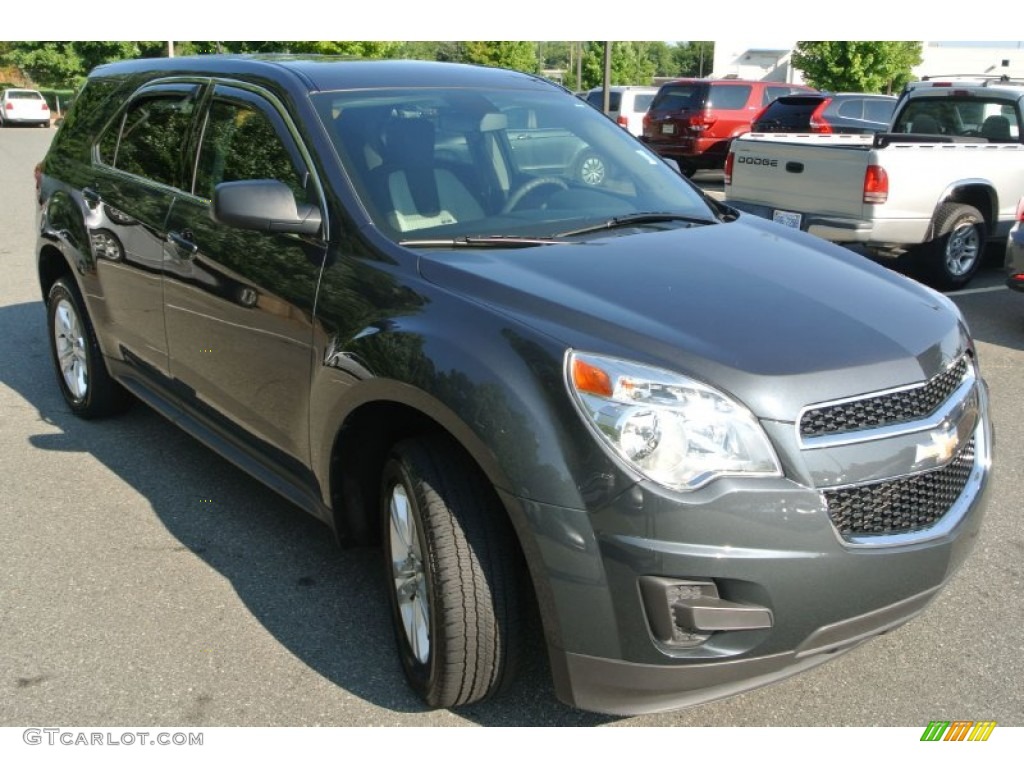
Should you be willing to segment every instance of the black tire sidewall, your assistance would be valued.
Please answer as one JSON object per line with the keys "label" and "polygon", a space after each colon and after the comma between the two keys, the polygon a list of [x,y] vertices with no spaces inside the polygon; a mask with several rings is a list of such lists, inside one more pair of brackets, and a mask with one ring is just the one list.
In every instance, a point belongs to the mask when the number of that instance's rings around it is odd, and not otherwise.
{"label": "black tire sidewall", "polygon": [[[433,551],[427,539],[428,531],[416,482],[405,462],[393,456],[386,464],[382,475],[381,498],[382,544],[384,549],[388,599],[391,609],[393,625],[401,662],[410,683],[416,692],[429,702],[433,690],[437,688],[438,666],[438,644],[444,642],[437,623],[439,617],[438,600],[435,588],[435,565],[432,561]],[[424,559],[424,575],[430,606],[430,649],[427,661],[423,663],[417,659],[404,630],[392,570],[392,556],[390,530],[390,501],[392,489],[400,484],[404,489],[417,522],[416,533]]]}
{"label": "black tire sidewall", "polygon": [[[985,219],[976,208],[965,204],[946,203],[936,212],[933,246],[929,251],[930,270],[938,286],[948,290],[960,288],[967,284],[978,270],[984,257],[986,238]],[[952,233],[961,225],[967,223],[973,225],[977,233],[979,241],[978,252],[972,266],[963,274],[955,275],[948,269],[946,259],[946,248]]]}
{"label": "black tire sidewall", "polygon": [[[77,292],[64,278],[60,278],[52,285],[48,295],[47,305],[49,338],[48,340],[55,373],[62,396],[70,408],[77,413],[88,412],[94,389],[94,374],[95,362],[93,358],[91,335]],[[87,383],[85,396],[79,400],[69,389],[62,370],[56,346],[56,309],[61,300],[70,303],[76,314],[79,325],[86,340],[84,347]]]}

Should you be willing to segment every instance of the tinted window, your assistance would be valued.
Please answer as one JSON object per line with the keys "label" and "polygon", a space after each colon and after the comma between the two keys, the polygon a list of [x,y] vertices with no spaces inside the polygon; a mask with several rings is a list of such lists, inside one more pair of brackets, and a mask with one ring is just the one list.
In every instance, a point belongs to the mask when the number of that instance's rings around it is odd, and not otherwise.
{"label": "tinted window", "polygon": [[[600,110],[603,109],[603,91],[599,90],[589,92],[587,99],[588,103]],[[621,92],[615,91],[609,92],[609,111],[620,111],[622,95]]]}
{"label": "tinted window", "polygon": [[844,101],[840,104],[837,112],[840,116],[853,119],[861,119],[863,115],[863,108],[864,102],[860,99],[849,99]]}
{"label": "tinted window", "polygon": [[821,98],[788,97],[779,99],[768,106],[753,125],[753,130],[780,132],[807,130],[810,125],[810,119],[813,112],[822,102]]}
{"label": "tinted window", "polygon": [[864,102],[865,112],[865,118],[872,121],[883,123],[889,123],[895,106],[895,100],[868,99]]}
{"label": "tinted window", "polygon": [[44,99],[39,92],[22,90],[11,90],[6,92],[6,98],[14,100],[32,100],[39,101]]}
{"label": "tinted window", "polygon": [[181,172],[181,151],[192,117],[194,102],[190,94],[145,96],[132,104],[122,118],[109,127],[99,143],[100,160],[113,167],[170,186],[180,186]]}
{"label": "tinted window", "polygon": [[637,94],[634,98],[634,103],[633,110],[637,112],[646,112],[650,107],[654,97],[654,94]]}
{"label": "tinted window", "polygon": [[747,103],[752,89],[750,85],[712,85],[710,89],[709,106],[719,109],[743,109]]}
{"label": "tinted window", "polygon": [[776,99],[793,93],[793,89],[787,86],[766,86],[764,92],[762,99],[762,104],[768,104]]}
{"label": "tinted window", "polygon": [[683,109],[690,109],[699,108],[702,104],[706,86],[694,84],[664,86],[657,94],[652,102],[651,109],[669,111],[677,111]]}
{"label": "tinted window", "polygon": [[211,106],[204,131],[196,172],[195,194],[208,198],[212,196],[214,187],[220,182],[260,179],[275,179],[288,185],[299,201],[306,201],[305,174],[298,171],[292,157],[267,115],[248,104],[231,101],[215,100]]}

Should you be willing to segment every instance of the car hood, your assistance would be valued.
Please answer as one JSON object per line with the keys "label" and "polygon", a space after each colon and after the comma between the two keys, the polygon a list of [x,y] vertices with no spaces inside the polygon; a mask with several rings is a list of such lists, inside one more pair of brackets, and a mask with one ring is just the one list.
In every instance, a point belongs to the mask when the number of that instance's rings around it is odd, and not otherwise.
{"label": "car hood", "polygon": [[615,231],[587,241],[519,249],[422,250],[420,268],[423,278],[474,301],[483,303],[571,347],[644,362],[693,376],[737,397],[761,417],[792,422],[805,405],[916,383],[931,377],[962,353],[968,342],[959,313],[948,299],[857,254],[801,232],[791,232],[755,217],[743,216],[735,222],[660,231]]}

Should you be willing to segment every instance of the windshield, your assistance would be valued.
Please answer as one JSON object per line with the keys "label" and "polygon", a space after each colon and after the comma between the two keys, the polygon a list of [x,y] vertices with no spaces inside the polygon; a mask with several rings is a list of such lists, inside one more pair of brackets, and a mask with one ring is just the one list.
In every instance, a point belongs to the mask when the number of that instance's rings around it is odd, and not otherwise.
{"label": "windshield", "polygon": [[337,149],[340,158],[373,221],[387,235],[398,242],[480,237],[546,238],[585,229],[599,223],[640,213],[672,214],[712,222],[717,214],[699,193],[651,151],[615,123],[577,98],[557,90],[481,90],[462,88],[381,89],[314,94],[313,101]]}

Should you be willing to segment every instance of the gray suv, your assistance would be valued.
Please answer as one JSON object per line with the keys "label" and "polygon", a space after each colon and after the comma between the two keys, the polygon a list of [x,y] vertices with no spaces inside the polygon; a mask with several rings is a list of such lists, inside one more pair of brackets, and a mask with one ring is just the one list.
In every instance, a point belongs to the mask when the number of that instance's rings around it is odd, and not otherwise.
{"label": "gray suv", "polygon": [[[57,134],[38,176],[38,273],[57,385],[70,411],[84,418],[109,417],[139,399],[331,527],[343,544],[380,545],[398,655],[411,686],[434,708],[482,701],[509,683],[533,627],[542,631],[558,698],[580,708],[620,714],[661,711],[731,695],[815,666],[909,619],[926,607],[968,554],[981,523],[992,453],[988,398],[965,322],[950,300],[838,246],[736,211],[707,197],[625,131],[551,82],[511,71],[442,63],[218,56],[123,62],[95,69]],[[510,141],[509,119],[524,114],[602,157],[608,172],[602,185],[588,184],[569,163],[521,169]]]}

